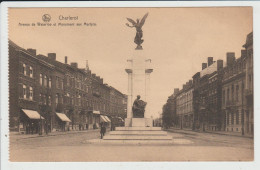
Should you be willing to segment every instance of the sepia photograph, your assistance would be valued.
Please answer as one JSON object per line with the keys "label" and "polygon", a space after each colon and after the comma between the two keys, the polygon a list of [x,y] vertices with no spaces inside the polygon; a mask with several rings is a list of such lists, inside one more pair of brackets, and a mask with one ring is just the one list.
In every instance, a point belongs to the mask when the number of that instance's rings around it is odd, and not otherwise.
{"label": "sepia photograph", "polygon": [[9,162],[176,162],[199,161],[254,162],[254,83],[253,6],[220,6],[218,7],[162,7],[140,8],[66,7],[30,7],[24,8],[8,7],[8,90],[9,142]]}

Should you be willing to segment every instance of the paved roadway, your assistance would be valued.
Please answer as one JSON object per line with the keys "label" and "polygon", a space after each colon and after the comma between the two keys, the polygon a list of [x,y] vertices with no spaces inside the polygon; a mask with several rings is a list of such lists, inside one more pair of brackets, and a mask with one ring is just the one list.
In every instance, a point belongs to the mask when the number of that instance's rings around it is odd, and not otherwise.
{"label": "paved roadway", "polygon": [[167,133],[172,136],[174,140],[174,144],[160,145],[153,144],[151,145],[137,145],[129,144],[125,145],[91,144],[86,143],[86,140],[99,138],[99,131],[88,131],[77,133],[72,133],[64,135],[29,138],[18,138],[11,135],[10,140],[10,160],[16,162],[22,161],[27,162],[35,161],[40,162],[58,162],[56,161],[69,162],[108,161],[118,162],[119,161],[249,161],[253,160],[253,139],[249,138],[224,135],[175,130]]}

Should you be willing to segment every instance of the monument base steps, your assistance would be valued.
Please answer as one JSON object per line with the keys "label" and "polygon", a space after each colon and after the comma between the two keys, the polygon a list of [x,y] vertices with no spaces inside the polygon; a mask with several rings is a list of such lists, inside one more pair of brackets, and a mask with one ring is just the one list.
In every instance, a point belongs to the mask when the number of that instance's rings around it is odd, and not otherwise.
{"label": "monument base steps", "polygon": [[122,141],[129,140],[141,141],[144,140],[151,140],[151,141],[155,140],[157,141],[172,140],[172,137],[166,134],[168,133],[164,131],[162,131],[161,127],[144,126],[146,125],[146,122],[152,122],[150,118],[131,118],[131,124],[132,126],[121,127],[117,127],[116,126],[115,131],[111,131],[108,135],[105,135],[103,139],[106,140],[124,140]]}

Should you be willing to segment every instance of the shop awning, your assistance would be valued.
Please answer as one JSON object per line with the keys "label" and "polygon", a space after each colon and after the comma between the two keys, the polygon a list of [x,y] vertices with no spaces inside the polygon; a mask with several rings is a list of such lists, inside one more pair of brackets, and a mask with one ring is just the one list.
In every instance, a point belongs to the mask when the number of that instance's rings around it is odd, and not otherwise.
{"label": "shop awning", "polygon": [[111,122],[111,121],[107,116],[103,116],[108,120],[106,121]]}
{"label": "shop awning", "polygon": [[100,114],[100,111],[94,110],[93,109],[93,114]]}
{"label": "shop awning", "polygon": [[44,119],[44,117],[43,117],[36,111],[32,110],[22,109],[23,112],[31,119]]}
{"label": "shop awning", "polygon": [[108,122],[106,118],[104,117],[106,116],[100,115],[101,121],[104,122]]}
{"label": "shop awning", "polygon": [[71,122],[71,120],[63,113],[56,113],[56,114],[61,120],[62,121],[67,122]]}

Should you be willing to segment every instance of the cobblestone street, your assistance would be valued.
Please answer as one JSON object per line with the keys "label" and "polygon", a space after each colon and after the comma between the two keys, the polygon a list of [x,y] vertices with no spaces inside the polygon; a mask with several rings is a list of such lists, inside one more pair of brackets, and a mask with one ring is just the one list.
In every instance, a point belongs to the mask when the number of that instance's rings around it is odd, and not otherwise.
{"label": "cobblestone street", "polygon": [[20,138],[15,135],[11,135],[10,140],[11,145],[10,150],[11,161],[17,162],[24,161],[38,161],[36,162],[48,161],[53,162],[58,161],[81,161],[85,162],[94,161],[201,161],[249,161],[253,160],[253,139],[251,138],[215,134],[178,130],[171,130],[167,133],[173,137],[174,143],[166,145],[156,144],[145,145],[135,144],[89,144],[84,141],[91,139],[99,139],[99,130],[93,131],[82,131],[59,135],[28,138]]}

